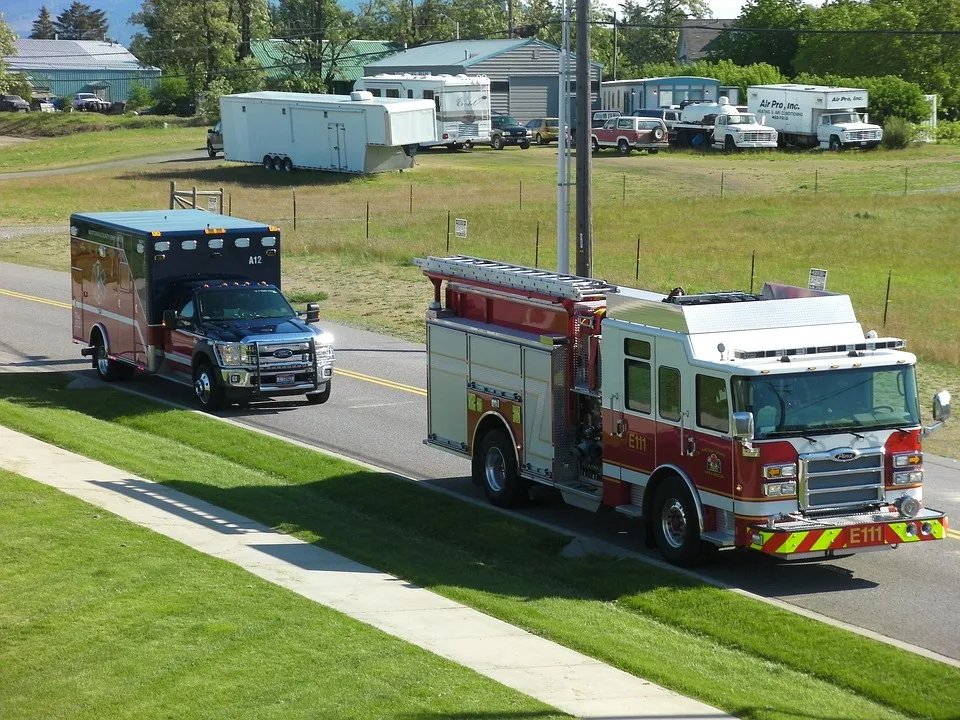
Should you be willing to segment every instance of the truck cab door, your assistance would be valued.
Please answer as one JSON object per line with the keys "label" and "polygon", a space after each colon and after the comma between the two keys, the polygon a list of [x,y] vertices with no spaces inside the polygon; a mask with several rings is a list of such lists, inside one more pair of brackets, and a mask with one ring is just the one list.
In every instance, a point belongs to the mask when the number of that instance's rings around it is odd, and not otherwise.
{"label": "truck cab door", "polygon": [[193,349],[196,342],[196,304],[193,296],[186,296],[181,298],[177,304],[175,328],[165,328],[164,349],[164,354],[168,370],[175,374],[184,374],[192,378],[192,361]]}

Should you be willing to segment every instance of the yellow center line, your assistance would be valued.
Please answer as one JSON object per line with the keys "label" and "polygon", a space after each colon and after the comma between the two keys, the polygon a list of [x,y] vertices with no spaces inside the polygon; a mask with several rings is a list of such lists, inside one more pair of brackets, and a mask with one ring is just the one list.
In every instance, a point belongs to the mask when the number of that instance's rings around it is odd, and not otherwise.
{"label": "yellow center line", "polygon": [[63,308],[69,309],[73,308],[71,304],[61,302],[38,297],[24,294],[2,289],[0,289],[0,295],[4,295],[15,298],[37,302]]}
{"label": "yellow center line", "polygon": [[958,540],[960,540],[960,531],[951,529],[948,529],[945,533],[947,537]]}
{"label": "yellow center line", "polygon": [[[421,388],[400,383],[339,368],[335,368],[336,374],[406,392],[426,396],[426,390]],[[20,293],[0,288],[0,295],[36,302],[67,309],[72,309],[71,304]]]}

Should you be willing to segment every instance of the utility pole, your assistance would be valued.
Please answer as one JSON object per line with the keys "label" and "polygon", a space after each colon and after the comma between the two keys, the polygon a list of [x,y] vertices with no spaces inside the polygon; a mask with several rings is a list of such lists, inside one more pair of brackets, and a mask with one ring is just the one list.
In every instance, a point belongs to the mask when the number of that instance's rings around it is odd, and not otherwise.
{"label": "utility pole", "polygon": [[591,143],[591,62],[589,13],[590,9],[589,0],[576,0],[577,26],[576,49],[577,132],[576,176],[576,275],[587,277],[592,277],[592,192]]}
{"label": "utility pole", "polygon": [[561,130],[558,137],[557,224],[557,272],[564,275],[569,274],[569,229],[570,161],[566,128],[571,125],[569,121],[570,75],[570,5],[573,0],[561,0],[562,38],[559,59],[558,124]]}
{"label": "utility pole", "polygon": [[514,35],[513,10],[513,0],[506,0],[507,15],[508,29],[508,38],[512,39]]}
{"label": "utility pole", "polygon": [[615,10],[613,13],[613,46],[612,69],[612,78],[615,82],[617,78],[617,67],[618,45],[617,15]]}

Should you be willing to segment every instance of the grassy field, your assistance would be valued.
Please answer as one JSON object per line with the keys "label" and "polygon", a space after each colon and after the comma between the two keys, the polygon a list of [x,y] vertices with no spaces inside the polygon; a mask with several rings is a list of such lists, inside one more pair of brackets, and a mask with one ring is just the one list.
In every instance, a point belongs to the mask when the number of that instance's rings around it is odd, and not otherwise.
{"label": "grassy field", "polygon": [[566,716],[486,678],[262,580],[229,563],[209,557],[36,482],[0,470],[0,694],[0,714],[5,720],[134,718],[408,718],[415,719],[465,717],[558,718]]}
{"label": "grassy field", "polygon": [[[952,310],[960,307],[960,256],[956,223],[960,199],[960,146],[926,146],[897,152],[723,154],[669,153],[622,158],[600,153],[594,163],[594,274],[612,281],[662,291],[681,284],[688,290],[749,289],[755,258],[754,289],[766,280],[804,285],[810,266],[829,270],[828,289],[850,294],[864,328],[904,338],[921,360],[920,380],[924,408],[935,390],[960,387],[960,316]],[[463,153],[423,152],[414,171],[358,178],[320,173],[267,174],[260,168],[205,161],[0,182],[0,225],[65,223],[70,212],[167,207],[170,180],[182,187],[225,188],[228,209],[235,215],[283,225],[285,242],[284,281],[287,292],[323,297],[323,316],[422,340],[422,315],[431,287],[410,263],[411,257],[448,251],[448,217],[468,219],[468,239],[449,238],[449,250],[549,268],[555,265],[556,148]],[[23,237],[0,243],[0,259],[67,269],[67,244],[59,237]],[[960,458],[960,428],[955,424],[928,439],[927,450]],[[200,132],[192,129],[148,132]]]}
{"label": "grassy field", "polygon": [[[54,374],[0,374],[0,423],[189,493],[425,587],[631,672],[719,707],[747,720],[796,720],[797,714],[833,720],[906,717],[951,719],[960,700],[959,670],[630,559],[562,557],[561,550],[570,538],[428,490],[186,411],[176,410],[124,392],[69,390],[67,377]],[[274,619],[299,630],[310,623],[289,621],[278,611]],[[26,553],[11,553],[23,564],[30,564]],[[32,629],[22,619],[13,625],[23,631]],[[163,574],[146,573],[152,582],[160,582]],[[99,603],[75,603],[88,611]],[[66,573],[50,573],[66,583]]]}

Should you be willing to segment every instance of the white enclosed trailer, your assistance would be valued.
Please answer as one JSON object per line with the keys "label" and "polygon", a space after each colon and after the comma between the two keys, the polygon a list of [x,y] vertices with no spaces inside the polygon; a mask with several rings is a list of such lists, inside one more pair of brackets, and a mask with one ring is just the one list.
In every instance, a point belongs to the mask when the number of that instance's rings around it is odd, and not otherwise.
{"label": "white enclosed trailer", "polygon": [[490,143],[491,130],[490,80],[485,76],[412,74],[380,74],[361,78],[355,84],[353,89],[369,91],[377,97],[419,99],[429,100],[435,104],[436,118],[436,141],[420,143],[424,146],[443,145],[452,151],[471,144]]}
{"label": "white enclosed trailer", "polygon": [[353,92],[350,96],[279,92],[255,92],[222,96],[220,100],[224,155],[226,160],[261,164],[268,169],[277,170],[310,169],[362,174],[411,168],[417,147],[436,139],[433,102],[422,100],[375,98],[367,92]]}
{"label": "white enclosed trailer", "polygon": [[766,124],[777,129],[784,144],[837,150],[848,147],[876,148],[882,140],[882,130],[879,126],[868,123],[859,111],[868,107],[868,93],[865,89],[788,84],[748,86],[748,110],[765,119]]}

